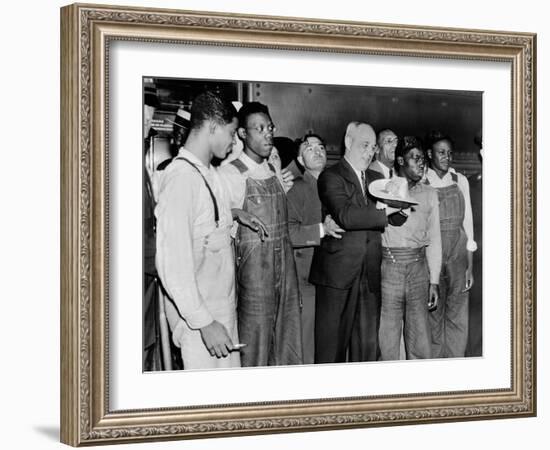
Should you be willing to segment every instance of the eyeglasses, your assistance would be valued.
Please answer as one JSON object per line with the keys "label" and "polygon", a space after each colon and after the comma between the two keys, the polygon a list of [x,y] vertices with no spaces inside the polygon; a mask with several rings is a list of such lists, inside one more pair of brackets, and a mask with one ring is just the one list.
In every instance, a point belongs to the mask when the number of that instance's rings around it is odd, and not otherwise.
{"label": "eyeglasses", "polygon": [[385,144],[391,144],[399,142],[397,137],[394,138],[388,138],[384,139],[382,143]]}
{"label": "eyeglasses", "polygon": [[246,127],[246,129],[253,129],[257,131],[258,133],[263,134],[268,133],[266,132],[273,133],[277,130],[277,129],[275,125],[274,124],[270,124],[266,126],[265,125],[261,125],[257,127]]}
{"label": "eyeglasses", "polygon": [[425,161],[425,157],[422,155],[415,155],[417,156],[410,157],[407,159],[415,161],[417,163],[423,162]]}

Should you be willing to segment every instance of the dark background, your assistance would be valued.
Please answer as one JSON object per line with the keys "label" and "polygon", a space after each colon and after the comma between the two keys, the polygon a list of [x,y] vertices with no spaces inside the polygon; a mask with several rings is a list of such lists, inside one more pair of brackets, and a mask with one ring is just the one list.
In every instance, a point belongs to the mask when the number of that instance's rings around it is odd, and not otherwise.
{"label": "dark background", "polygon": [[156,139],[161,140],[171,135],[172,129],[171,123],[179,107],[190,108],[193,97],[207,88],[223,94],[231,100],[246,101],[259,101],[268,105],[273,121],[277,127],[276,136],[285,136],[293,139],[298,138],[309,132],[317,133],[325,139],[330,163],[340,158],[343,137],[347,124],[355,120],[371,124],[376,132],[389,127],[399,136],[412,135],[423,137],[431,130],[440,130],[452,137],[455,142],[454,157],[454,168],[467,176],[481,173],[481,166],[478,156],[478,149],[473,140],[482,127],[482,92],[399,88],[280,83],[189,80],[158,78],[150,78],[145,82],[156,88],[162,104],[155,116],[155,129],[160,132]]}

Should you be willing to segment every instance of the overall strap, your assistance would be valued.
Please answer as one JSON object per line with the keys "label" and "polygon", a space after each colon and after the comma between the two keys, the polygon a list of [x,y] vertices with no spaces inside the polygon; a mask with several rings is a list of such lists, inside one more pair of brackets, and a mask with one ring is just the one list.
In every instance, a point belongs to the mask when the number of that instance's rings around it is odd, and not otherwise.
{"label": "overall strap", "polygon": [[243,163],[240,159],[236,159],[234,160],[233,160],[229,163],[231,164],[238,169],[241,174],[243,174],[248,171],[248,167],[246,166],[244,162]]}
{"label": "overall strap", "polygon": [[216,227],[220,226],[219,225],[219,214],[218,205],[216,199],[210,186],[206,179],[197,166],[197,165],[187,159],[187,158],[180,156],[175,159],[180,159],[185,161],[191,165],[199,174],[203,180],[209,192],[214,208],[214,212]]}
{"label": "overall strap", "polygon": [[458,182],[458,176],[455,172],[451,172],[451,177],[454,183],[457,184]]}

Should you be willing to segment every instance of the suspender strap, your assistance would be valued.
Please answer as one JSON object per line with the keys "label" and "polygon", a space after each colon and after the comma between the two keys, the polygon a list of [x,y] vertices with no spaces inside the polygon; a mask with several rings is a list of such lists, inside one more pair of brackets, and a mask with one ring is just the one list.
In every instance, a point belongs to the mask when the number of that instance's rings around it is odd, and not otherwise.
{"label": "suspender strap", "polygon": [[243,174],[248,171],[248,167],[239,159],[235,159],[230,162],[230,164],[237,168],[241,174]]}
{"label": "suspender strap", "polygon": [[[450,172],[451,176],[452,179],[455,184],[458,184],[458,175],[456,173],[452,172]],[[424,183],[428,185],[430,185],[429,179],[425,178]]]}
{"label": "suspender strap", "polygon": [[179,156],[175,159],[180,159],[185,161],[191,165],[199,174],[203,180],[209,192],[214,208],[214,212],[216,227],[220,226],[219,225],[219,211],[217,202],[212,190],[209,184],[204,176],[199,169],[195,164],[184,157]]}
{"label": "suspender strap", "polygon": [[[235,159],[237,160],[233,160],[229,163],[231,164],[238,169],[241,174],[243,174],[248,171],[248,167],[239,159]],[[268,163],[268,166],[271,171],[276,175],[276,171],[274,166],[270,163]]]}

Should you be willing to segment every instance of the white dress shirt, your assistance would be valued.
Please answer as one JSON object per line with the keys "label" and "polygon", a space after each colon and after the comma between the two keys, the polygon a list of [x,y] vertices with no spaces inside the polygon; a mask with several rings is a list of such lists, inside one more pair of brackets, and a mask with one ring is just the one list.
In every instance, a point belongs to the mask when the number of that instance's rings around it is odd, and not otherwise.
{"label": "white dress shirt", "polygon": [[369,169],[376,171],[380,173],[387,179],[391,178],[390,175],[390,168],[389,168],[384,164],[378,160],[374,160],[369,167]]}
{"label": "white dress shirt", "polygon": [[356,169],[351,162],[345,155],[344,158],[348,163],[351,167],[355,173],[359,181],[359,184],[361,187],[362,192],[365,197],[365,201],[366,201],[365,190],[365,186],[363,185],[362,174],[365,172]]}

